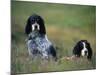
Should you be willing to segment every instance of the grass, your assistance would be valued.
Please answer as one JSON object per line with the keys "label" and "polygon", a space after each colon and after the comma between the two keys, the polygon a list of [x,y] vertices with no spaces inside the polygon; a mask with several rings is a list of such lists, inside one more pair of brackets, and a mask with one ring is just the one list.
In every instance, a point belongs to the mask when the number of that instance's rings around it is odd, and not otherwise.
{"label": "grass", "polygon": [[[80,70],[95,69],[96,67],[96,7],[94,6],[73,5],[63,4],[54,4],[46,3],[26,2],[16,1],[12,1],[11,4],[11,26],[12,31],[11,32],[12,39],[11,50],[12,54],[11,59],[11,69],[12,73],[16,74],[17,73],[31,73],[42,72],[61,71],[67,71]],[[27,20],[30,15],[34,13],[36,13],[40,15],[44,18],[48,39],[53,43],[56,48],[57,46],[57,55],[59,60],[63,57],[66,56],[72,56],[72,52],[73,48],[77,41],[82,40],[80,39],[85,39],[89,41],[93,50],[93,57],[91,62],[87,61],[85,58],[81,58],[78,60],[70,60],[66,61],[66,60],[56,61],[58,62],[50,61],[49,62],[41,61],[40,59],[33,61],[31,57],[28,54],[28,53],[25,40],[26,38],[26,36],[24,30],[26,23]]]}

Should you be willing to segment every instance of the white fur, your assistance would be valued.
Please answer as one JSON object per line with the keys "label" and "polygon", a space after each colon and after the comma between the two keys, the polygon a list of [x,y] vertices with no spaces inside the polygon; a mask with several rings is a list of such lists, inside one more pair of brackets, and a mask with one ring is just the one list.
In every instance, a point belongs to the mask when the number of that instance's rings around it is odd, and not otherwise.
{"label": "white fur", "polygon": [[33,57],[32,50],[30,48],[30,44],[32,41],[33,40],[28,40],[27,45],[28,45],[28,49],[29,55]]}
{"label": "white fur", "polygon": [[37,26],[38,31],[40,28],[38,23],[37,25],[36,21],[33,25],[32,23],[32,31],[36,30],[35,29],[35,26]]}
{"label": "white fur", "polygon": [[88,54],[88,50],[87,50],[85,42],[82,42],[83,46],[83,48],[81,52],[81,55],[84,56],[85,56],[85,51],[87,51],[86,57]]}
{"label": "white fur", "polygon": [[45,38],[49,44],[49,45],[53,45],[52,44],[48,39],[46,34],[45,37]]}

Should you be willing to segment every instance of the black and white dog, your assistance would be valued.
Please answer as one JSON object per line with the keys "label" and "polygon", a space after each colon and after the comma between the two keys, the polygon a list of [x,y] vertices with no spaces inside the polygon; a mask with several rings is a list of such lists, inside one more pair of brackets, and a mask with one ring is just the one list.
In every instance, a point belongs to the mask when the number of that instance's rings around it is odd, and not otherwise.
{"label": "black and white dog", "polygon": [[84,56],[88,57],[86,58],[90,60],[92,57],[92,49],[88,41],[86,40],[80,40],[75,46],[73,50],[73,54],[77,57]]}
{"label": "black and white dog", "polygon": [[27,41],[27,45],[29,53],[29,56],[30,54],[33,58],[38,55],[42,58],[45,59],[50,59],[48,58],[52,56],[55,60],[57,59],[56,52],[56,51],[53,45],[48,39],[46,33],[46,31],[43,18],[40,16],[35,14],[31,16],[28,18],[27,24],[25,28],[25,33],[26,33],[28,37]]}

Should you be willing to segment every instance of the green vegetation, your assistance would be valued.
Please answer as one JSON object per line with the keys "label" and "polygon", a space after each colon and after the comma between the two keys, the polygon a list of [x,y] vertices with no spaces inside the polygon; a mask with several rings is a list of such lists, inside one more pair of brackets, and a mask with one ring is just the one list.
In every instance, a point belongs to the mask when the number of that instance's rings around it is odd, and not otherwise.
{"label": "green vegetation", "polygon": [[[30,2],[12,1],[11,6],[11,26],[12,32],[11,30],[12,42],[11,47],[12,53],[11,62],[11,67],[12,73],[28,73],[39,72],[58,71],[63,71],[76,70],[95,69],[96,67],[96,7],[94,6],[73,5],[63,4],[58,4],[42,3]],[[33,61],[29,55],[27,50],[26,43],[25,41],[26,37],[24,30],[28,17],[33,14],[34,13],[38,14],[44,18],[45,22],[46,29],[49,40],[57,47],[57,51],[58,59],[60,60],[62,57],[67,56],[72,56],[72,50],[77,41],[82,40],[80,39],[85,39],[89,41],[93,50],[93,57],[91,62],[90,62],[83,58],[81,58],[78,60],[63,60],[55,62],[54,61],[46,62],[41,62],[40,59]]]}

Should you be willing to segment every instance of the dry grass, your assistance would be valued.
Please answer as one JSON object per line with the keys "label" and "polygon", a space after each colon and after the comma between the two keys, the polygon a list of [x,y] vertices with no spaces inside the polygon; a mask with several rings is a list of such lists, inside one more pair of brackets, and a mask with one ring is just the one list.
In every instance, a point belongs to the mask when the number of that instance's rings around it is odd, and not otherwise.
{"label": "dry grass", "polygon": [[[28,54],[28,53],[24,40],[20,43],[18,41],[18,43],[13,41],[12,44],[12,52],[15,52],[13,53],[12,54],[12,70],[16,70],[11,72],[24,73],[40,72],[56,71],[62,71],[77,70],[93,69],[95,68],[95,51],[96,53],[95,48],[95,36],[89,37],[89,35],[83,35],[80,31],[73,29],[74,30],[76,31],[74,32],[78,34],[72,34],[72,29],[68,28],[64,29],[59,28],[55,27],[48,27],[47,29],[47,33],[49,38],[57,48],[57,52],[58,60],[57,62],[51,61],[48,62],[42,61],[39,59],[38,59],[34,61],[33,60]],[[89,61],[84,58],[81,58],[76,61],[77,60],[59,60],[65,56],[72,56],[72,51],[74,44],[75,46],[76,41],[78,41],[78,39],[89,39],[89,42],[91,42],[92,47],[94,55],[93,54],[93,58],[92,61]],[[78,35],[79,35],[79,37],[75,37]],[[84,36],[85,38],[82,37]],[[76,38],[77,40],[75,40]]]}

